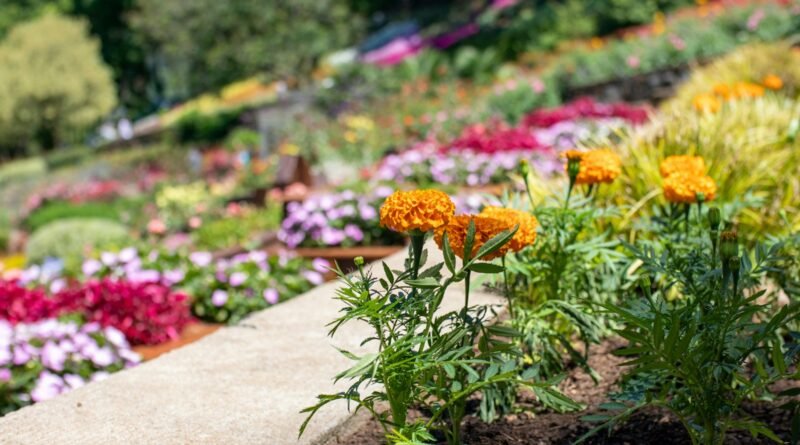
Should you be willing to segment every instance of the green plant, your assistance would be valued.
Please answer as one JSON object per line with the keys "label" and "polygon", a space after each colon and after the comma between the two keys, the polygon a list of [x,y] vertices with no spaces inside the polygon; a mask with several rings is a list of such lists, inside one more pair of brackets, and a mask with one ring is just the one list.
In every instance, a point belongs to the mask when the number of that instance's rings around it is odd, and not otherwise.
{"label": "green plant", "polygon": [[0,186],[5,186],[20,182],[31,181],[41,178],[47,173],[47,166],[44,160],[40,157],[33,157],[25,159],[17,160],[0,165]]}
{"label": "green plant", "polygon": [[659,255],[652,246],[627,246],[635,258],[630,283],[623,295],[624,306],[605,304],[601,306],[625,326],[617,331],[629,344],[617,354],[631,358],[624,365],[630,367],[624,377],[623,392],[616,396],[617,403],[606,405],[607,411],[586,419],[604,423],[589,434],[625,419],[634,412],[648,406],[667,408],[681,420],[694,444],[714,445],[723,443],[727,432],[732,429],[748,430],[755,437],[763,436],[778,443],[784,443],[767,426],[748,417],[741,405],[747,400],[770,397],[770,385],[782,379],[800,377],[800,373],[791,367],[799,353],[797,332],[787,336],[788,330],[800,317],[800,305],[794,304],[777,309],[771,304],[777,293],[762,286],[762,279],[770,272],[779,272],[781,243],[768,246],[758,245],[754,251],[740,254],[736,231],[721,231],[721,215],[715,210],[708,213],[709,226],[704,230],[693,223],[692,238],[684,239],[688,246],[674,251],[670,240],[664,243],[665,251]]}
{"label": "green plant", "polygon": [[104,203],[89,203],[77,204],[61,201],[49,202],[38,208],[27,217],[23,223],[25,228],[31,232],[35,232],[42,227],[52,222],[63,219],[74,218],[86,218],[101,219],[119,222],[120,218],[119,212],[112,205]]}
{"label": "green plant", "polygon": [[211,250],[218,250],[230,246],[259,247],[257,246],[249,246],[250,243],[258,243],[262,241],[256,236],[265,231],[276,229],[280,226],[281,210],[280,206],[271,206],[264,209],[255,209],[240,216],[228,217],[207,222],[192,234],[194,244],[198,249]]}
{"label": "green plant", "polygon": [[[407,443],[409,436],[430,444],[431,437],[426,431],[437,430],[444,434],[448,444],[461,444],[461,421],[466,413],[466,403],[470,396],[486,388],[523,385],[532,389],[544,404],[559,410],[578,408],[576,404],[553,388],[554,381],[533,382],[531,373],[520,373],[517,366],[518,350],[515,345],[516,331],[506,326],[490,324],[488,308],[469,304],[471,273],[500,273],[503,267],[478,260],[491,258],[513,238],[516,230],[504,231],[487,240],[485,232],[477,238],[476,220],[471,216],[465,234],[447,228],[440,238],[444,261],[426,268],[427,251],[423,247],[425,234],[417,229],[412,231],[410,253],[403,270],[393,271],[383,263],[384,278],[377,278],[364,270],[362,257],[356,259],[357,271],[352,277],[339,271],[343,286],[337,292],[337,298],[345,304],[343,315],[332,322],[331,336],[344,324],[357,320],[367,323],[375,332],[364,343],[376,343],[377,351],[359,356],[348,351],[341,352],[356,363],[351,368],[337,375],[336,380],[344,379],[355,381],[346,391],[336,394],[319,395],[319,403],[304,410],[309,416],[300,428],[301,435],[312,416],[321,408],[334,400],[347,400],[371,412],[384,428],[388,440],[394,443]],[[460,282],[464,283],[464,304],[459,310],[445,311],[441,305],[449,288]],[[430,414],[429,418],[410,421],[407,414],[414,407]],[[377,402],[388,402],[391,415],[377,412]],[[459,237],[455,245],[463,246],[463,252],[453,252],[448,236]],[[456,254],[464,259],[459,267],[456,261]],[[444,268],[449,276],[441,276]]]}
{"label": "green plant", "polygon": [[212,143],[222,141],[235,126],[237,123],[241,114],[241,110],[222,110],[209,113],[205,113],[195,110],[193,110],[181,116],[175,125],[178,139],[181,143],[199,142],[202,143]]}
{"label": "green plant", "polygon": [[68,139],[74,139],[105,116],[116,104],[116,96],[111,72],[100,58],[98,42],[89,37],[87,25],[80,20],[47,14],[35,20],[15,26],[0,45],[0,65],[6,67],[0,73],[0,94],[4,98],[0,112],[0,139],[8,146],[16,146],[34,143],[45,149],[51,149]]}
{"label": "green plant", "polygon": [[84,218],[72,218],[52,222],[42,227],[31,235],[26,247],[26,257],[29,264],[39,264],[47,258],[59,258],[64,261],[66,270],[76,271],[82,260],[90,250],[113,246],[119,246],[130,241],[130,233],[126,227],[118,223],[102,219]]}

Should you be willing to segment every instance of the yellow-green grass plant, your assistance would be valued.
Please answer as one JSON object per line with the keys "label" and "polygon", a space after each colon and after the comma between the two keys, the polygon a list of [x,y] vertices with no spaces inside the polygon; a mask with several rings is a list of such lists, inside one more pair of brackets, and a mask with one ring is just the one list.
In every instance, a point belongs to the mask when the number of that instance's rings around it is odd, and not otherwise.
{"label": "yellow-green grass plant", "polygon": [[766,96],[758,99],[746,99],[725,103],[717,113],[697,112],[693,108],[674,103],[666,106],[653,121],[614,145],[623,160],[623,172],[609,194],[623,210],[623,216],[619,224],[619,229],[633,231],[633,223],[636,217],[652,208],[653,204],[664,203],[659,165],[668,155],[686,154],[700,155],[705,159],[709,174],[718,184],[717,200],[723,203],[737,201],[748,195],[761,200],[760,204],[742,210],[735,221],[750,241],[764,234],[777,234],[800,229],[800,142],[798,131],[800,124],[800,102],[785,97]]}
{"label": "yellow-green grass plant", "polygon": [[677,93],[675,97],[668,102],[666,106],[679,105],[689,108],[695,96],[702,94],[711,93],[715,85],[720,84],[732,85],[738,82],[749,82],[761,84],[764,78],[769,75],[779,76],[784,86],[776,93],[796,98],[800,92],[800,48],[793,48],[789,42],[783,42],[753,44],[744,46],[704,67],[700,67],[693,71],[690,77]]}

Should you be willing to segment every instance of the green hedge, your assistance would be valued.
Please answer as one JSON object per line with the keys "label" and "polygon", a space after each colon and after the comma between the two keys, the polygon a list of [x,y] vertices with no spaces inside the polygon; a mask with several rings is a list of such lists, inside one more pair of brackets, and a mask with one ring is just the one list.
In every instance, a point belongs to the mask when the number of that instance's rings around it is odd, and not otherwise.
{"label": "green hedge", "polygon": [[120,223],[96,218],[71,218],[53,222],[42,227],[31,235],[26,247],[26,257],[29,264],[40,263],[47,258],[59,258],[63,260],[67,270],[76,271],[88,251],[112,247],[120,247],[130,243],[130,234],[128,229]]}

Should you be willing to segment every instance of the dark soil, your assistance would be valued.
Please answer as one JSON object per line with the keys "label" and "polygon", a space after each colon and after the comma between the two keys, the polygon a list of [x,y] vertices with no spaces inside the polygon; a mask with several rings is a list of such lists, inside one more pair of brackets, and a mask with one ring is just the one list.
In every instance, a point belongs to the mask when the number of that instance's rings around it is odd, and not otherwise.
{"label": "dark soil", "polygon": [[[493,423],[487,424],[475,416],[467,416],[462,427],[464,444],[473,445],[566,445],[572,443],[597,425],[581,421],[581,417],[598,411],[596,406],[607,401],[607,394],[616,390],[616,382],[624,370],[620,365],[623,360],[611,353],[623,344],[617,341],[608,341],[601,345],[593,347],[590,362],[591,367],[600,375],[601,381],[597,384],[582,370],[574,369],[561,385],[561,390],[575,400],[587,405],[587,409],[578,413],[526,412],[507,416]],[[610,433],[603,431],[588,439],[585,443],[596,445],[628,445],[651,444],[677,445],[692,444],[683,426],[671,413],[656,409],[647,409],[635,414],[625,423],[619,426]],[[324,445],[382,445],[386,443],[380,425],[372,418],[362,413],[326,441]],[[790,435],[790,413],[776,405],[764,402],[751,404],[745,407],[748,414],[765,423],[780,437],[788,442]],[[766,444],[775,443],[765,438],[754,439],[746,432],[732,431],[727,434],[726,444],[739,445]],[[523,407],[535,408],[532,394],[520,394],[520,402]],[[797,382],[785,382],[785,386],[796,386]]]}

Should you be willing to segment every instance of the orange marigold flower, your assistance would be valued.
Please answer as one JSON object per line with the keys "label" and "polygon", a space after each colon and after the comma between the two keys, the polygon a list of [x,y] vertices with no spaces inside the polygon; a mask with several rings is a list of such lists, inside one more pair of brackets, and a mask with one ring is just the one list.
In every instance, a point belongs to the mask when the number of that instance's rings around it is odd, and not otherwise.
{"label": "orange marigold flower", "polygon": [[729,85],[722,83],[714,85],[713,90],[714,94],[721,97],[725,99],[729,99],[731,97],[732,93],[731,87]]}
{"label": "orange marigold flower", "polygon": [[739,82],[734,85],[733,92],[733,96],[737,98],[757,98],[763,96],[765,92],[764,87],[750,82]]}
{"label": "orange marigold flower", "polygon": [[519,226],[513,238],[509,241],[508,246],[511,251],[519,251],[530,245],[534,244],[536,240],[538,223],[536,217],[527,212],[514,209],[497,207],[485,207],[480,214],[482,216],[487,216],[502,220],[511,221],[512,226]]}
{"label": "orange marigold flower", "polygon": [[769,74],[762,79],[763,86],[769,89],[774,90],[780,90],[783,86],[783,80],[778,76],[773,74]]}
{"label": "orange marigold flower", "polygon": [[703,158],[699,156],[683,155],[673,155],[666,158],[660,163],[660,173],[662,177],[666,178],[677,172],[684,172],[696,175],[704,175],[706,170],[706,166]]}
{"label": "orange marigold flower", "polygon": [[600,149],[583,153],[580,162],[580,170],[575,182],[578,185],[585,184],[610,183],[621,174],[622,164],[620,157],[610,149]]}
{"label": "orange marigold flower", "polygon": [[720,106],[720,102],[714,95],[710,94],[699,94],[694,97],[693,102],[693,106],[697,111],[715,113],[719,110]]}
{"label": "orange marigold flower", "polygon": [[702,196],[705,203],[712,200],[716,197],[717,187],[715,181],[710,176],[693,174],[688,172],[681,171],[671,175],[664,180],[663,188],[665,197],[669,202],[678,203],[696,203],[698,200],[698,196]]}
{"label": "orange marigold flower", "polygon": [[[511,221],[488,216],[474,215],[459,215],[453,217],[447,225],[439,228],[435,232],[435,240],[438,246],[442,249],[443,236],[446,231],[450,247],[455,255],[463,259],[466,239],[470,221],[474,221],[475,227],[475,235],[470,257],[474,257],[482,246],[493,237],[506,230],[511,230],[516,225]],[[503,256],[509,251],[509,243],[492,253],[481,258],[487,261]]]}
{"label": "orange marigold flower", "polygon": [[380,210],[380,224],[394,231],[406,233],[414,231],[426,232],[445,226],[455,213],[455,205],[446,193],[436,190],[415,190],[411,191],[396,191],[386,199]]}

